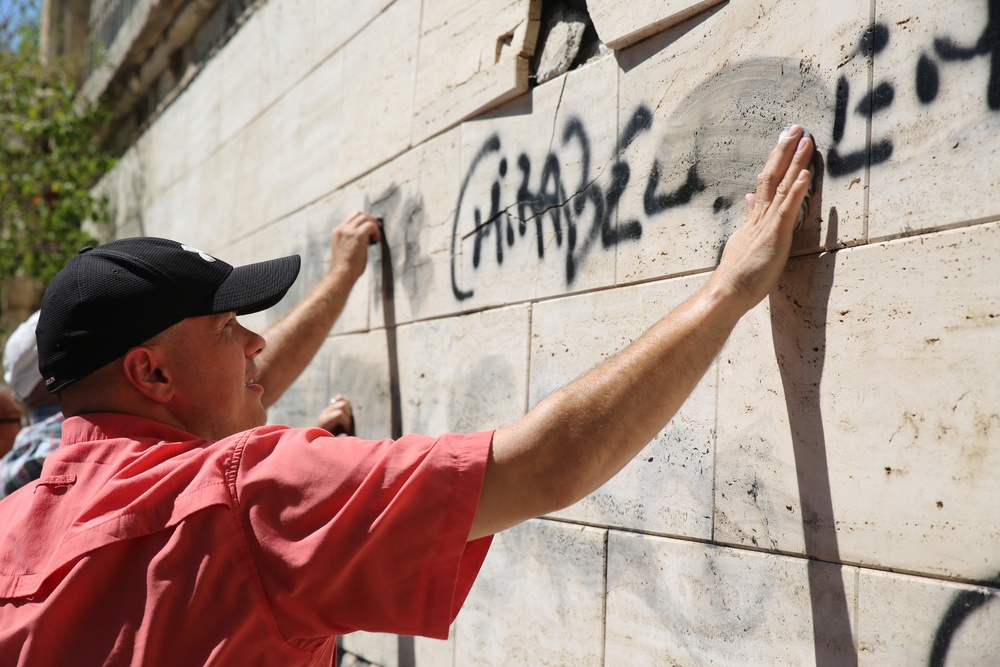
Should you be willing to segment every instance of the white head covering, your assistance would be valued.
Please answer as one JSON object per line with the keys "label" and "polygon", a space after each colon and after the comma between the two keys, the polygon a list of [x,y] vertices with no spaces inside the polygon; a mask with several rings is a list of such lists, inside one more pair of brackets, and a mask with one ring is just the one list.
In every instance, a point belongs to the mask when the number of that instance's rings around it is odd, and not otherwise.
{"label": "white head covering", "polygon": [[3,354],[4,380],[11,388],[17,399],[23,402],[42,380],[38,366],[38,356],[35,331],[40,311],[36,311],[24,322],[18,326],[8,339]]}

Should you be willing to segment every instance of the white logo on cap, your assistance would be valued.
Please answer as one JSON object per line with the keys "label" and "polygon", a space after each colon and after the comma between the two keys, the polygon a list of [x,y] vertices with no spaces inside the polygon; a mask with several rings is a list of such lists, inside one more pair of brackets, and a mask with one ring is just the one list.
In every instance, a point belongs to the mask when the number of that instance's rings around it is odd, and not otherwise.
{"label": "white logo on cap", "polygon": [[215,258],[200,250],[196,248],[182,244],[181,245],[182,249],[189,252],[196,253],[204,260],[208,262],[213,262],[217,260]]}

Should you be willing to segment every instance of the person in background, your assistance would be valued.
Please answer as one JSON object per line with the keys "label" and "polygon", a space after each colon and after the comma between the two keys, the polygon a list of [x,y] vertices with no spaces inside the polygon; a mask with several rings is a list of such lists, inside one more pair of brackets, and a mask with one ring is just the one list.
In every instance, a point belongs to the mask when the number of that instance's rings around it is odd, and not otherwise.
{"label": "person in background", "polygon": [[20,405],[10,392],[0,390],[0,457],[9,452],[22,425],[22,413]]}
{"label": "person in background", "polygon": [[38,369],[38,354],[34,331],[41,312],[37,311],[18,326],[8,339],[3,352],[4,379],[28,414],[28,423],[18,432],[10,450],[0,460],[0,499],[6,496],[39,477],[45,459],[58,448],[64,419],[57,397],[47,392]]}

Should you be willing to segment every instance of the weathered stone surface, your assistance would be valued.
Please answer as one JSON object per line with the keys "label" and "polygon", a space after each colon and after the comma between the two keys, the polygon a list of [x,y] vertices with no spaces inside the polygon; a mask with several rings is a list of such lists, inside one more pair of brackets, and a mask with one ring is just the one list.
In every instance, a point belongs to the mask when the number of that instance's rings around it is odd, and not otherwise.
{"label": "weathered stone surface", "polygon": [[352,129],[341,136],[337,160],[347,179],[358,176],[398,155],[410,147],[410,127],[414,106],[414,65],[418,52],[419,36],[414,27],[420,23],[421,0],[397,0],[343,48],[343,77],[333,91],[344,102],[340,123]]}
{"label": "weathered stone surface", "polygon": [[220,141],[227,141],[249,124],[264,108],[264,86],[262,54],[262,18],[255,12],[239,29],[216,58],[220,63],[222,73],[219,91]]}
{"label": "weathered stone surface", "polygon": [[1000,225],[991,224],[794,260],[768,305],[759,306],[741,323],[720,360],[719,425],[716,466],[716,540],[808,554],[817,558],[977,580],[1000,571],[1000,553],[994,548],[1000,525],[1000,512],[992,500],[1000,491],[1000,481],[988,472],[1000,464],[1000,452],[993,445],[1000,422],[996,407],[996,378],[1000,373],[1000,356],[996,352],[1000,322],[1000,283],[996,279],[992,261],[1000,250]]}
{"label": "weathered stone surface", "polygon": [[601,667],[602,661],[603,588],[606,533],[602,530],[535,519],[496,536],[482,571],[454,625],[456,666],[481,667],[499,665],[565,665]]}
{"label": "weathered stone surface", "polygon": [[384,11],[395,0],[377,0],[365,2],[357,2],[353,0],[313,0],[315,4],[314,20],[315,20],[314,46],[313,50],[318,60],[324,59],[341,48],[353,38],[376,17]]}
{"label": "weathered stone surface", "polygon": [[340,84],[343,63],[338,55],[327,60],[265,112],[253,121],[239,138],[242,146],[238,168],[238,177],[241,194],[236,203],[236,214],[244,228],[256,229],[316,201],[345,180],[345,162],[339,159],[343,145],[342,104],[343,96]]}
{"label": "weathered stone surface", "polygon": [[[697,25],[674,29],[618,54],[622,70],[619,116],[622,173],[627,176],[618,215],[618,281],[624,282],[703,269],[715,265],[724,241],[745,218],[744,195],[756,189],[756,179],[782,128],[795,121],[811,130],[822,154],[829,152],[838,77],[843,76],[862,86],[867,79],[867,65],[863,57],[848,57],[868,23],[867,3],[856,0],[834,5],[818,5],[805,13],[797,5],[770,0],[763,7],[741,3],[723,4]],[[853,182],[854,170],[834,178],[821,168],[810,216],[795,239],[795,253],[843,243],[854,243],[863,237],[865,190]],[[852,123],[844,129],[843,144],[864,148],[865,124]],[[769,27],[795,25],[794,31]]]}
{"label": "weathered stone surface", "polygon": [[529,59],[534,52],[541,3],[534,0],[506,0],[502,3],[484,1],[451,0],[424,4],[420,25],[420,46],[416,69],[413,110],[412,143],[417,144],[475,114],[498,105],[528,90]]}
{"label": "weathered stone surface", "polygon": [[618,70],[613,58],[607,58],[532,90],[531,94],[482,119],[462,125],[462,170],[460,198],[455,208],[452,236],[453,253],[452,290],[461,309],[472,309],[614,284],[614,248],[601,240],[613,223],[606,218],[611,164],[614,160],[616,126],[615,95]]}
{"label": "weathered stone surface", "polygon": [[608,546],[606,647],[607,664],[641,667],[652,665],[851,665],[856,658],[853,636],[857,569],[769,554],[723,548],[703,544],[611,531]]}
{"label": "weathered stone surface", "polygon": [[1000,653],[1000,636],[995,630],[1000,619],[1000,591],[995,587],[981,587],[940,582],[898,574],[862,570],[859,577],[858,598],[858,623],[859,667],[880,667],[884,665],[987,665],[995,663]]}
{"label": "weathered stone surface", "polygon": [[[455,312],[460,308],[452,293],[450,278],[450,233],[459,187],[459,133],[457,129],[429,141],[335,192],[321,201],[338,221],[354,210],[363,210],[383,219],[383,231],[388,243],[393,279],[393,307],[396,324]],[[382,247],[378,245],[370,249],[370,320],[373,329],[383,325]]]}
{"label": "weathered stone surface", "polygon": [[520,418],[525,411],[528,349],[529,312],[527,306],[513,306],[462,317],[425,321],[399,327],[397,333],[403,427],[404,431],[435,435],[446,432],[471,432],[496,428]]}
{"label": "weathered stone surface", "polygon": [[[875,41],[874,72],[875,106],[871,123],[871,189],[869,234],[874,240],[996,216],[999,212],[991,194],[1000,188],[1000,75],[992,54],[996,47],[994,10],[985,3],[966,3],[954,6],[926,2],[899,2],[879,3],[876,23],[879,39]],[[850,121],[862,125],[865,119],[852,107],[865,92],[864,88],[851,89]]]}
{"label": "weathered stone surface", "polygon": [[257,74],[263,77],[263,101],[266,106],[280,97],[300,80],[316,63],[315,45],[318,13],[316,0],[282,0],[265,3],[258,11],[261,37],[260,69]]}
{"label": "weathered stone surface", "polygon": [[[712,532],[713,458],[715,432],[716,370],[714,365],[669,425],[611,481],[574,506],[556,514],[561,517],[590,523],[710,540]],[[535,304],[532,310],[532,339],[529,404],[534,405],[551,393],[623,349],[659,319],[695,291],[701,280],[676,280],[581,295]]]}
{"label": "weathered stone surface", "polygon": [[334,336],[329,339],[325,347],[329,350],[330,361],[327,400],[335,394],[344,394],[351,402],[358,436],[367,439],[380,439],[391,437],[391,419],[389,389],[389,374],[384,331]]}
{"label": "weathered stone surface", "polygon": [[629,2],[625,0],[587,0],[587,7],[599,37],[610,49],[621,49],[649,36],[678,24],[722,2],[722,0],[662,0],[639,2]]}

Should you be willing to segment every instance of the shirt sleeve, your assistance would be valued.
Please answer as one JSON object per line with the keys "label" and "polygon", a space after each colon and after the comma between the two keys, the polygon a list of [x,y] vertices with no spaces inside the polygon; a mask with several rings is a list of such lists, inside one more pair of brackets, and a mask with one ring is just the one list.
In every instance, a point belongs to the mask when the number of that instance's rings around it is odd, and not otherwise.
{"label": "shirt sleeve", "polygon": [[399,440],[365,441],[353,438],[334,438],[322,430],[263,427],[236,452],[236,496],[252,556],[279,627],[288,639],[310,639],[359,630],[445,638],[486,556],[492,538],[466,542],[481,492],[493,432],[438,437],[406,436]]}

